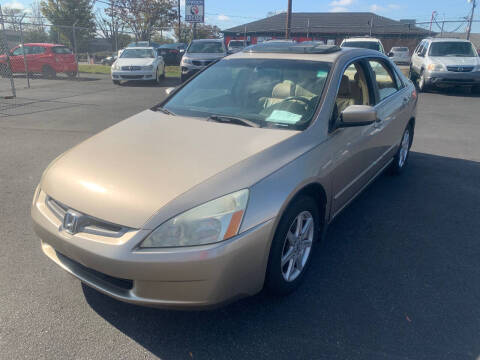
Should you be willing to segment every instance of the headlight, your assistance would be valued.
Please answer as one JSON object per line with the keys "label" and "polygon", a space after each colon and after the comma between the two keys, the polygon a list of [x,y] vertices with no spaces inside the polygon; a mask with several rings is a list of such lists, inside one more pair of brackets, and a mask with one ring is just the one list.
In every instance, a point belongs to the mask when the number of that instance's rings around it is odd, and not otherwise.
{"label": "headlight", "polygon": [[238,234],[248,200],[249,191],[245,189],[240,191],[224,196],[206,203],[183,213],[169,220],[158,227],[141,243],[140,247],[147,248],[180,247],[210,244],[226,240]]}
{"label": "headlight", "polygon": [[153,70],[153,65],[147,65],[149,66],[145,66],[144,65],[143,70]]}
{"label": "headlight", "polygon": [[182,62],[185,64],[193,64],[192,60],[188,58],[184,58],[186,57],[182,58]]}
{"label": "headlight", "polygon": [[115,70],[120,70],[120,68],[119,64],[116,63],[118,62],[114,62],[112,66],[112,69]]}
{"label": "headlight", "polygon": [[441,64],[434,64],[432,63],[427,66],[428,71],[444,71],[445,69],[443,65]]}

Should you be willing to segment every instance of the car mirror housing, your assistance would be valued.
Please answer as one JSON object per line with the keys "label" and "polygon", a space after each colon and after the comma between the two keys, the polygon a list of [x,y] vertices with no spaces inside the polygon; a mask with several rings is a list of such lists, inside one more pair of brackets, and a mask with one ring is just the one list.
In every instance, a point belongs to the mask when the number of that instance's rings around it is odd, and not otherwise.
{"label": "car mirror housing", "polygon": [[341,113],[339,127],[349,127],[362,126],[369,125],[377,121],[377,113],[375,109],[371,106],[365,105],[350,105]]}
{"label": "car mirror housing", "polygon": [[165,91],[167,95],[169,95],[177,88],[173,87],[168,87],[170,88],[166,88]]}

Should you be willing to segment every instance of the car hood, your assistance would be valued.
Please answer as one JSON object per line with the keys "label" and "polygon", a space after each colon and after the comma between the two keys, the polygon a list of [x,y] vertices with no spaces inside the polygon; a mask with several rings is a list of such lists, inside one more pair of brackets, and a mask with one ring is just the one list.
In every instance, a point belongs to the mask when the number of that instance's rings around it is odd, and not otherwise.
{"label": "car hood", "polygon": [[205,59],[217,59],[222,58],[226,56],[226,53],[185,53],[184,57],[186,58],[193,59],[200,59],[198,60]]}
{"label": "car hood", "polygon": [[161,208],[181,194],[239,162],[252,156],[298,133],[297,131],[254,128],[203,121],[199,119],[168,115],[147,110],[109,128],[78,145],[53,162],[44,174],[41,184],[42,190],[54,199],[73,209],[106,221],[134,228],[140,228]]}
{"label": "car hood", "polygon": [[480,58],[478,57],[456,57],[453,56],[449,57],[431,57],[432,62],[442,64],[446,66],[455,66],[462,65],[471,66],[480,65]]}
{"label": "car hood", "polygon": [[154,59],[150,58],[121,58],[116,61],[119,66],[145,66],[152,65],[154,61]]}

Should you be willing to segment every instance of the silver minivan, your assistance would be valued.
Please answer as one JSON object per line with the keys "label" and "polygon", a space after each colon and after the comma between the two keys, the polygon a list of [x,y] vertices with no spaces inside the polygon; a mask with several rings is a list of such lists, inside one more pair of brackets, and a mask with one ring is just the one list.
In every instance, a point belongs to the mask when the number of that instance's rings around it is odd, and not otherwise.
{"label": "silver minivan", "polygon": [[458,39],[430,38],[421,41],[415,50],[412,56],[410,70],[410,77],[413,82],[418,81],[418,87],[420,91],[427,91],[436,87],[459,86],[471,86],[474,92],[480,92],[480,59],[478,54],[472,43],[468,40]]}

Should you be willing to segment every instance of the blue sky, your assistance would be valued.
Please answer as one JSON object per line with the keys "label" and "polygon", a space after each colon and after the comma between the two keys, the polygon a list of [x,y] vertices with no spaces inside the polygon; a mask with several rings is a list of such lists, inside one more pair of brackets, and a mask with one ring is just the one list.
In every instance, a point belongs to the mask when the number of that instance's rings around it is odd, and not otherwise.
{"label": "blue sky", "polygon": [[[465,0],[364,0],[293,0],[293,11],[302,12],[354,11],[370,11],[394,19],[413,18],[419,21],[429,21],[433,10],[437,11],[439,19],[456,20],[468,15],[471,7]],[[205,0],[206,23],[214,24],[223,29],[242,24],[262,18],[272,11],[280,11],[286,9],[288,0]],[[28,7],[32,0],[1,0],[2,6],[8,5]],[[451,30],[458,26],[457,24],[447,24],[444,29]],[[475,20],[480,20],[480,5],[476,10]],[[474,26],[473,31],[480,32],[480,22]]]}

